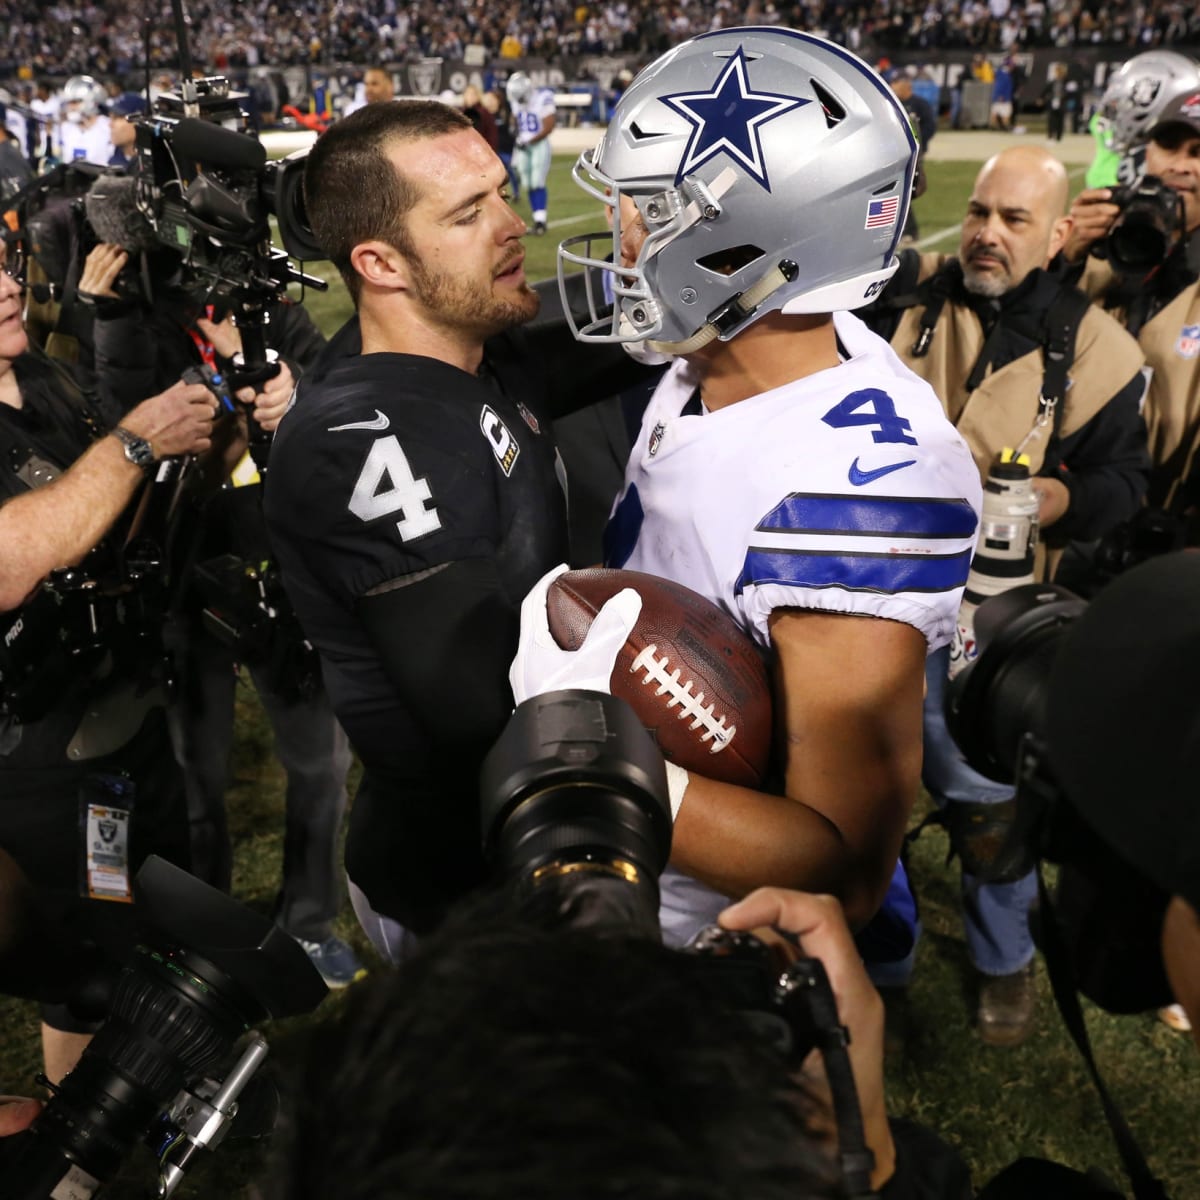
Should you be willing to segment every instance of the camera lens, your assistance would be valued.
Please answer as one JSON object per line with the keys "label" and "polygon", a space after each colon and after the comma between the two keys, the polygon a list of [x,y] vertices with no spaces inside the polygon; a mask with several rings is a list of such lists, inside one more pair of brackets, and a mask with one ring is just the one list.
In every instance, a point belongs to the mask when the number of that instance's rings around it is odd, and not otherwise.
{"label": "camera lens", "polygon": [[1162,263],[1170,252],[1183,226],[1182,197],[1156,177],[1147,175],[1133,188],[1115,190],[1112,200],[1123,208],[1107,237],[1107,255],[1115,270],[1123,274],[1144,275]]}
{"label": "camera lens", "polygon": [[946,693],[946,721],[951,734],[973,768],[991,779],[1009,783],[1015,781],[1021,737],[1027,732],[1043,736],[1047,720],[1050,671],[1067,628],[1087,605],[1063,587],[1028,583],[986,600],[975,613],[975,632],[980,648],[979,656],[950,681]]}
{"label": "camera lens", "polygon": [[501,877],[528,899],[527,910],[551,923],[639,930],[658,936],[658,876],[666,864],[670,847],[671,824],[662,756],[627,703],[595,692],[565,691],[537,696],[519,707],[482,767],[481,814],[485,852]]}

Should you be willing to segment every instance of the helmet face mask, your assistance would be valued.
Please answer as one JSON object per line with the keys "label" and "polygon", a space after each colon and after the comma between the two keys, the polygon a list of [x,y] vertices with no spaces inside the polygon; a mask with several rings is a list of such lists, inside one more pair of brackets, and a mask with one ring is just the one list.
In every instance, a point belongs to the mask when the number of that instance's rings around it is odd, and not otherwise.
{"label": "helmet face mask", "polygon": [[1124,63],[1109,82],[1101,101],[1100,111],[1110,123],[1112,148],[1122,154],[1148,140],[1151,129],[1159,122],[1162,112],[1180,98],[1200,89],[1200,66],[1184,55],[1168,50],[1153,50],[1136,56]]}
{"label": "helmet face mask", "polygon": [[[907,116],[890,88],[862,60],[821,38],[784,29],[752,27],[702,35],[675,48],[643,71],[623,94],[602,141],[575,163],[574,182],[610,209],[612,230],[566,239],[559,248],[559,279],[566,300],[568,278],[583,271],[591,319],[573,328],[580,341],[652,342],[672,353],[689,353],[698,337],[728,340],[767,312],[822,313],[859,307],[877,295],[896,268],[895,251],[907,214],[917,149]],[[634,264],[621,263],[622,197],[631,200],[647,233]]]}

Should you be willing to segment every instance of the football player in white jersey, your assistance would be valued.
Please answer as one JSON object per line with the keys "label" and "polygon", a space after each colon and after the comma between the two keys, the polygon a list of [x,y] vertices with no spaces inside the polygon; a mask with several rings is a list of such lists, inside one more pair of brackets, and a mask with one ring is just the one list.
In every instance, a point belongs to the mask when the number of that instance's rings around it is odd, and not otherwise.
{"label": "football player in white jersey", "polygon": [[65,162],[81,160],[101,164],[108,164],[114,153],[109,118],[100,111],[107,101],[107,92],[99,82],[90,76],[82,75],[69,78],[62,89],[60,114],[61,122],[59,134],[61,159]]}
{"label": "football player in white jersey", "polygon": [[[675,835],[661,913],[665,939],[677,944],[714,919],[728,898],[765,884],[836,894],[857,927],[870,921],[888,895],[920,773],[924,658],[950,640],[975,542],[981,496],[978,470],[934,393],[849,311],[874,297],[894,272],[918,153],[906,114],[889,87],[859,58],[816,36],[775,28],[741,28],[700,35],[646,68],[622,96],[603,141],[574,168],[575,180],[610,209],[612,232],[569,239],[559,249],[560,283],[581,267],[587,276],[592,318],[575,332],[582,341],[617,341],[673,360],[649,404],[606,535],[606,565],[656,573],[687,585],[729,611],[759,644],[773,671],[778,767],[777,794],[719,783],[668,765]],[[536,657],[563,655],[523,641],[513,672],[518,702],[541,690]],[[544,608],[545,580],[525,603]],[[603,310],[605,276],[616,304]]]}
{"label": "football player in white jersey", "polygon": [[551,159],[549,136],[556,124],[556,108],[552,91],[547,88],[535,88],[529,76],[522,72],[516,72],[507,79],[506,94],[514,123],[514,146],[512,162],[522,189],[529,198],[535,235],[544,235],[547,227],[547,181]]}

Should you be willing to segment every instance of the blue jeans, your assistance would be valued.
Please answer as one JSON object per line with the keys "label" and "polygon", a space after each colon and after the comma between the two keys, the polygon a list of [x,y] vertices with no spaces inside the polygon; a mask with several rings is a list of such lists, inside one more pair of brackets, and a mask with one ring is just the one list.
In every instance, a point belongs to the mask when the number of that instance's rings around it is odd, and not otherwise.
{"label": "blue jeans", "polygon": [[[1033,957],[1035,949],[1028,925],[1028,914],[1036,896],[1036,876],[1031,872],[1013,883],[985,883],[964,871],[962,875],[962,898],[966,940],[970,957],[977,970],[988,975],[1007,975],[1022,969]],[[949,655],[948,647],[929,656],[926,665],[927,694],[924,709],[924,751],[923,782],[938,807],[954,802],[999,803],[1013,798],[1013,787],[990,780],[971,769],[949,734],[942,711]]]}

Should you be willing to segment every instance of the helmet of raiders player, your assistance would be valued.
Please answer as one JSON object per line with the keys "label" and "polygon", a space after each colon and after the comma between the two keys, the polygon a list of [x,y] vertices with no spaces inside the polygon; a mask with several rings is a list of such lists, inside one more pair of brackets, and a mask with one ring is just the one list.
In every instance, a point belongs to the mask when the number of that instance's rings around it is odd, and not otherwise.
{"label": "helmet of raiders player", "polygon": [[69,78],[62,89],[61,102],[64,108],[69,109],[73,104],[81,117],[86,118],[97,116],[108,99],[106,90],[100,82],[88,75],[77,75]]}
{"label": "helmet of raiders player", "polygon": [[1200,83],[1195,89],[1182,91],[1159,110],[1148,133],[1153,138],[1161,127],[1173,124],[1180,124],[1190,127],[1194,135],[1200,135]]}
{"label": "helmet of raiders player", "polygon": [[[612,231],[568,239],[559,246],[558,277],[568,315],[581,273],[588,302],[588,323],[571,318],[576,337],[583,341],[644,342],[672,354],[686,354],[717,337],[725,341],[768,312],[821,313],[860,307],[877,295],[897,268],[896,248],[905,224],[918,149],[907,114],[889,86],[862,59],[817,36],[776,27],[748,27],[705,34],[683,43],[643,70],[623,94],[600,144],[580,157],[573,171],[575,182],[610,209]],[[635,264],[621,262],[622,221],[641,221],[648,232]]]}
{"label": "helmet of raiders player", "polygon": [[1124,63],[1109,82],[1101,101],[1101,113],[1111,122],[1113,150],[1124,153],[1147,140],[1151,129],[1159,122],[1162,111],[1173,102],[1200,89],[1200,66],[1187,56],[1168,50],[1153,50],[1138,55]]}
{"label": "helmet of raiders player", "polygon": [[533,82],[526,73],[518,71],[512,74],[506,82],[506,93],[510,106],[514,107],[527,103],[533,91]]}

